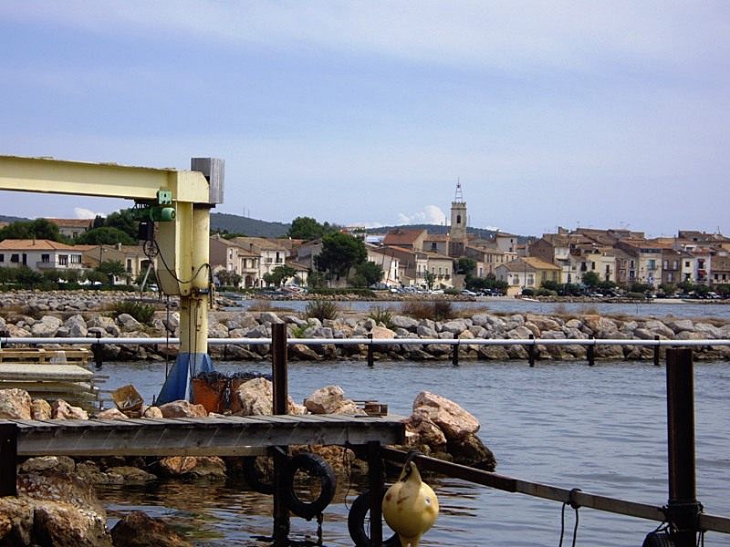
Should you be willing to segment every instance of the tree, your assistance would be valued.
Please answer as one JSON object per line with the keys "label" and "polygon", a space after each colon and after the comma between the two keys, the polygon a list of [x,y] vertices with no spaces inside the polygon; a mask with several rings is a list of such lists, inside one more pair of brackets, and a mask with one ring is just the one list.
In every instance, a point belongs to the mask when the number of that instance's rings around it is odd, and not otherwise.
{"label": "tree", "polygon": [[322,238],[323,245],[321,253],[316,259],[316,265],[318,270],[322,272],[327,272],[333,277],[339,278],[347,275],[350,269],[365,261],[367,257],[367,251],[363,241],[348,234],[337,232],[333,232],[326,235]]}
{"label": "tree", "polygon": [[467,257],[462,257],[458,259],[456,267],[456,274],[462,274],[466,276],[471,276],[476,271],[477,263],[474,259]]}
{"label": "tree", "polygon": [[111,228],[115,228],[123,232],[128,236],[128,240],[133,241],[132,245],[137,243],[139,227],[139,221],[135,219],[131,209],[124,209],[117,212],[112,213],[104,219],[103,227]]}
{"label": "tree", "polygon": [[117,228],[111,227],[102,227],[89,230],[76,239],[77,244],[96,245],[115,245],[119,243],[126,245],[135,245],[138,243],[136,239],[131,238],[127,233]]}
{"label": "tree", "polygon": [[373,262],[367,260],[356,266],[356,274],[364,279],[365,286],[371,286],[380,282],[384,276],[384,272],[381,266]]}
{"label": "tree", "polygon": [[42,239],[60,242],[64,240],[57,225],[43,218],[40,218],[32,221],[20,221],[12,223],[0,230],[0,240],[11,239]]}
{"label": "tree", "polygon": [[272,284],[278,287],[282,285],[286,280],[295,276],[297,271],[292,267],[285,265],[275,267],[270,274],[265,274],[264,279],[268,284]]}
{"label": "tree", "polygon": [[600,284],[600,278],[597,273],[592,271],[587,271],[589,272],[584,273],[582,277],[582,282],[585,286],[589,288],[594,289]]}
{"label": "tree", "polygon": [[316,219],[309,217],[297,217],[292,222],[287,234],[291,239],[301,239],[307,241],[309,241],[323,237],[324,235],[332,230],[331,226],[327,223],[321,225]]}
{"label": "tree", "polygon": [[436,275],[433,273],[425,270],[424,274],[424,278],[426,285],[429,290],[431,290],[436,279]]}
{"label": "tree", "polygon": [[128,273],[125,268],[122,262],[116,260],[111,261],[103,261],[96,269],[96,270],[106,275],[109,280],[110,285],[114,284],[114,279],[127,277]]}

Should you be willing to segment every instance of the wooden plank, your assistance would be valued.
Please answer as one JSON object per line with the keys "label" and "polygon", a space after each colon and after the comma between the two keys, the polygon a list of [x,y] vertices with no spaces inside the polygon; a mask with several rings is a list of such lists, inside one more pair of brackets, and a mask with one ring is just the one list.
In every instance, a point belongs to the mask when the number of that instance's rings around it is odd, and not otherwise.
{"label": "wooden plank", "polygon": [[398,421],[382,420],[366,423],[344,418],[333,422],[319,419],[290,417],[285,422],[275,417],[219,421],[203,419],[127,420],[60,420],[52,424],[48,422],[24,421],[20,427],[18,446],[18,455],[85,455],[89,456],[116,455],[238,455],[263,452],[270,446],[319,444],[360,445],[375,441],[384,444],[396,444],[402,442],[404,435],[404,425]]}
{"label": "wooden plank", "polygon": [[60,365],[47,364],[42,366],[17,363],[5,363],[0,366],[0,380],[25,381],[88,381],[93,379],[93,372],[79,366],[70,364]]}

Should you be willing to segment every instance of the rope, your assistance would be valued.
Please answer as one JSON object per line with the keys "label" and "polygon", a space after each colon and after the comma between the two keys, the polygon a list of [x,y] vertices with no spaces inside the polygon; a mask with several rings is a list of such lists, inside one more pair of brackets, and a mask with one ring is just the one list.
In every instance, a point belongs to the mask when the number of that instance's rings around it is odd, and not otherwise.
{"label": "rope", "polygon": [[572,543],[572,547],[575,547],[577,543],[577,532],[579,524],[579,504],[574,499],[574,495],[581,490],[579,489],[575,488],[570,491],[568,501],[564,502],[561,509],[561,530],[559,543],[559,547],[562,547],[563,543],[565,528],[565,512],[566,506],[570,505],[574,509],[575,515],[575,520]]}

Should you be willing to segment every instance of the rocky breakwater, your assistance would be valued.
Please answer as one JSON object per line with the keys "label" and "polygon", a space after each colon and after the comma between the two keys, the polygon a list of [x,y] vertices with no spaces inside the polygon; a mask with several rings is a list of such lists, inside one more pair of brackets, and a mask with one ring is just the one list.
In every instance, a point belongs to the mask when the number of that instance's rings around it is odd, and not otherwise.
{"label": "rocky breakwater", "polygon": [[[322,321],[293,314],[278,314],[274,312],[229,312],[211,311],[209,318],[208,335],[210,339],[233,339],[227,345],[211,345],[209,351],[214,359],[233,361],[254,361],[268,359],[270,352],[271,325],[285,322],[290,340],[289,357],[293,360],[330,360],[367,359],[367,338],[392,340],[392,344],[374,346],[376,359],[409,360],[416,361],[449,359],[454,345],[438,341],[458,339],[459,359],[507,361],[512,359],[527,360],[527,347],[520,345],[478,345],[477,340],[523,340],[533,336],[537,339],[564,340],[566,345],[537,344],[536,359],[541,360],[586,360],[587,346],[569,342],[596,338],[595,358],[601,360],[639,360],[653,358],[653,347],[634,345],[631,340],[729,340],[730,323],[717,320],[663,319],[582,315],[492,314],[487,312],[437,321],[401,315],[389,317],[387,323],[366,316],[340,318]],[[107,311],[70,312],[67,307],[63,313],[38,309],[32,314],[0,312],[0,328],[14,338],[35,337],[57,338],[60,345],[65,338],[163,338],[179,336],[179,312],[158,313],[150,322],[143,324],[127,313],[117,315]],[[161,360],[175,356],[178,349],[175,344],[152,345],[103,345],[103,358],[108,361],[137,360]],[[730,346],[708,345],[694,348],[696,358],[703,360],[730,360]],[[298,344],[295,340],[304,338],[337,340],[362,339],[363,344]],[[429,339],[428,345],[406,345],[398,341]],[[623,345],[601,345],[600,339],[626,340]]]}
{"label": "rocky breakwater", "polygon": [[[106,484],[152,484],[160,480],[226,480],[239,474],[248,479],[242,458],[197,457],[129,458],[114,457],[73,459],[66,457],[49,456],[28,459],[19,466],[17,496],[0,497],[0,546],[28,547],[36,545],[53,545],[57,547],[134,547],[146,545],[187,547],[193,545],[160,521],[134,511],[108,531],[106,511],[97,498],[93,485]],[[415,448],[427,454],[493,471],[496,463],[492,452],[476,437],[481,425],[474,417],[455,403],[432,393],[422,392],[415,399],[411,416],[405,420],[407,432],[407,449]],[[0,419],[83,420],[90,418],[85,411],[61,401],[51,404],[41,399],[32,400],[28,393],[19,389],[0,390]],[[289,399],[289,414],[365,413],[354,401],[347,399],[341,387],[330,385],[315,391],[300,405]],[[266,415],[272,413],[272,384],[266,378],[255,378],[241,385],[234,394],[238,409],[235,415]],[[343,480],[349,479],[354,471],[366,468],[350,449],[338,446],[291,447],[292,454],[306,451],[320,453]],[[203,406],[183,401],[175,401],[158,407],[150,406],[143,409],[143,418],[205,417],[210,415]],[[126,420],[127,416],[116,408],[98,412],[95,418]]]}

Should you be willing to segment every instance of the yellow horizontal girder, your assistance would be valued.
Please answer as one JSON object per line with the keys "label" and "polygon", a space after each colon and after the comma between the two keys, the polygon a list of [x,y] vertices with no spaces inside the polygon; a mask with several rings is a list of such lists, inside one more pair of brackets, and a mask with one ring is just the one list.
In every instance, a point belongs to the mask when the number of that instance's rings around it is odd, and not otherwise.
{"label": "yellow horizontal girder", "polygon": [[28,158],[13,156],[0,156],[0,190],[80,195],[141,200],[156,200],[158,190],[166,190],[171,192],[173,201],[193,203],[209,203],[209,183],[201,172],[128,166],[106,163],[91,163],[43,158]]}

